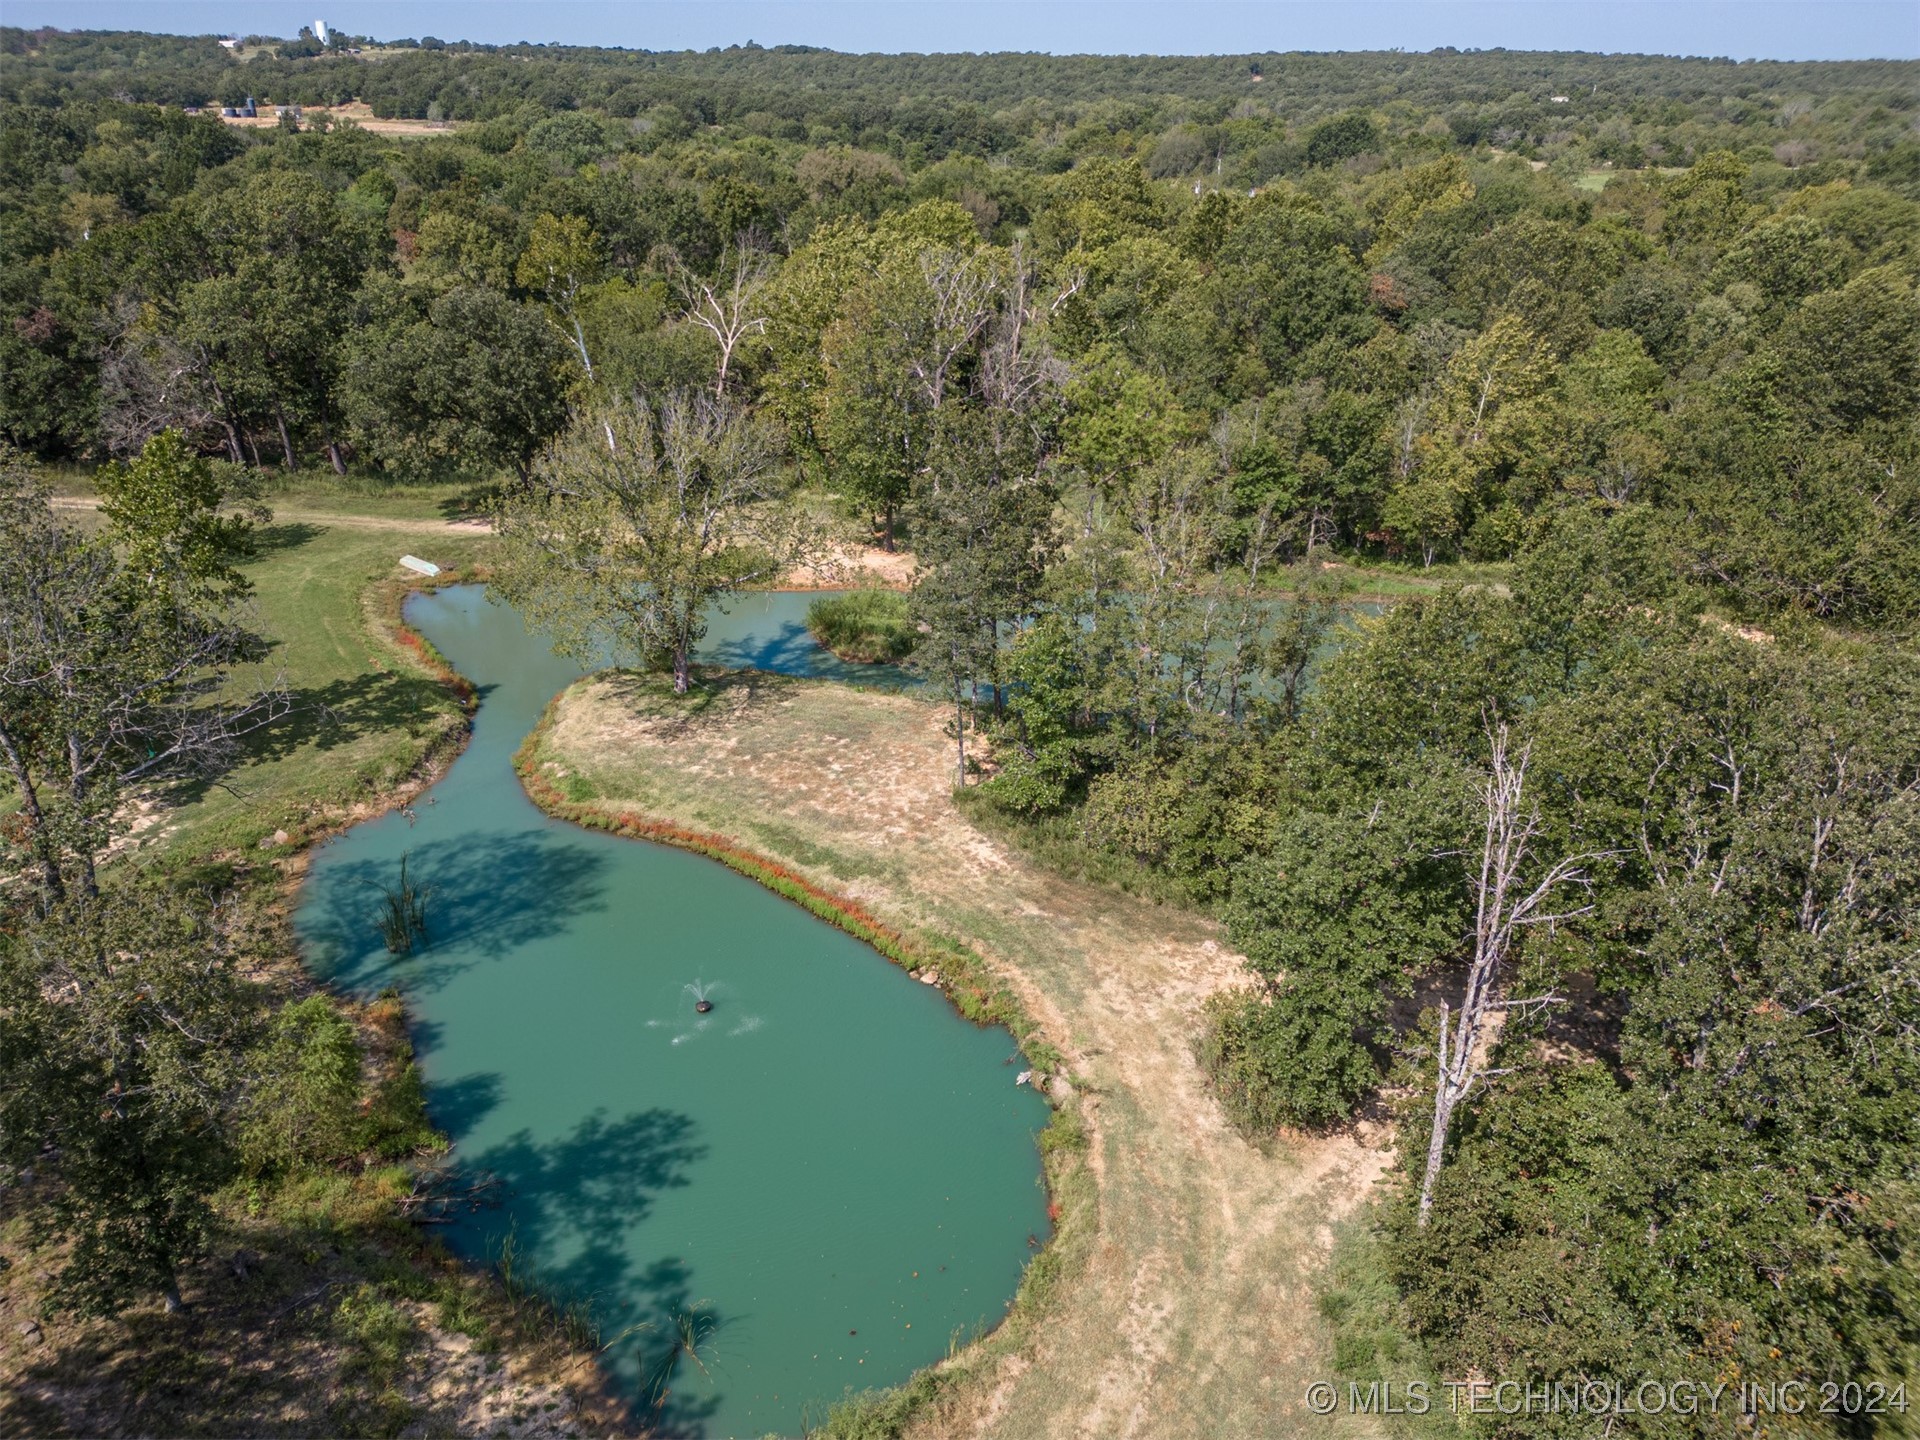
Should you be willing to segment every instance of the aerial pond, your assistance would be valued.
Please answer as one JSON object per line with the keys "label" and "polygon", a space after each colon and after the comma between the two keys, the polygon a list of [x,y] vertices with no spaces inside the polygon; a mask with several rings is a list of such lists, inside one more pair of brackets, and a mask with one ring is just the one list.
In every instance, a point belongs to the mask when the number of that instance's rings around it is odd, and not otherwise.
{"label": "aerial pond", "polygon": [[[690,1435],[796,1434],[848,1390],[891,1385],[945,1354],[951,1337],[999,1319],[1047,1222],[1034,1134],[1048,1119],[1043,1099],[1015,1083],[1017,1051],[1006,1031],[975,1028],[879,954],[712,861],[669,848],[588,832],[544,816],[524,796],[509,760],[552,696],[580,673],[473,586],[412,597],[407,616],[481,692],[471,745],[413,811],[362,824],[316,854],[296,918],[309,964],[339,985],[364,994],[395,985],[405,997],[434,1118],[453,1138],[458,1166],[498,1177],[500,1203],[452,1222],[449,1243],[480,1263],[496,1263],[509,1245],[515,1269],[555,1296],[592,1302],[612,1375],[640,1407],[669,1361],[662,1431]],[[809,675],[852,675],[805,634],[806,594],[742,596],[714,625],[703,659]],[[411,958],[389,956],[376,919],[404,855],[427,896],[428,944]],[[697,1342],[691,1360],[674,1343],[689,1331]]]}

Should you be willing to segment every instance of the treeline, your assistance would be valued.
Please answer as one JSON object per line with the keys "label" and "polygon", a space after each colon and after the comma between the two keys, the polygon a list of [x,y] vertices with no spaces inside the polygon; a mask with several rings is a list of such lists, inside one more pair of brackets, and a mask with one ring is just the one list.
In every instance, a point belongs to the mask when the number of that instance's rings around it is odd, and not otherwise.
{"label": "treeline", "polygon": [[1267,511],[1301,549],[1321,544],[1422,560],[1511,557],[1530,517],[1566,495],[1655,505],[1691,573],[1764,608],[1785,604],[1866,623],[1910,613],[1915,272],[1920,206],[1858,159],[1788,168],[1758,143],[1705,153],[1684,170],[1599,173],[1598,192],[1528,162],[1459,143],[1442,120],[1352,109],[1290,135],[1287,179],[1244,191],[1204,178],[1154,179],[1191,133],[1180,126],[1127,154],[1085,154],[1060,175],[959,155],[913,167],[881,149],[687,133],[670,140],[599,112],[521,110],[438,139],[389,140],[355,128],[237,132],[210,118],[102,100],[8,111],[0,125],[0,185],[6,196],[1,422],[12,441],[50,458],[130,454],[165,427],[237,463],[357,467],[393,475],[522,473],[583,397],[702,385],[724,350],[731,383],[782,416],[794,459],[827,487],[866,495],[881,515],[903,495],[915,454],[906,442],[885,461],[830,433],[889,383],[875,358],[941,301],[888,282],[889,270],[1014,254],[1048,302],[1034,332],[1072,376],[1056,395],[1076,474],[1100,471],[1096,433],[1131,426],[1224,472],[1235,527]]}
{"label": "treeline", "polygon": [[[1080,826],[1090,839],[1212,896],[1249,963],[1252,989],[1214,1004],[1200,1054],[1230,1111],[1252,1132],[1337,1125],[1368,1105],[1398,1116],[1401,1183],[1380,1206],[1376,1253],[1399,1298],[1395,1312],[1438,1371],[1547,1385],[1583,1377],[1880,1386],[1881,1405],[1806,1417],[1808,1434],[1899,1433],[1888,1399],[1920,1378],[1914,1297],[1920,1269],[1913,1089],[1919,1078],[1915,863],[1920,860],[1920,670],[1910,649],[1732,632],[1693,613],[1632,509],[1563,512],[1528,544],[1506,590],[1463,589],[1398,605],[1327,658],[1292,723],[1132,756],[1092,785]],[[1408,1364],[1403,1338],[1374,1311],[1341,1334],[1339,1354],[1362,1381]],[[1711,1425],[1634,1415],[1615,1419],[1621,1434],[1709,1433]],[[1491,1424],[1502,1435],[1580,1433],[1569,1417],[1536,1415]]]}
{"label": "treeline", "polygon": [[507,119],[526,110],[596,112],[621,120],[630,140],[644,147],[694,130],[881,150],[910,168],[956,155],[1007,158],[1022,167],[1055,172],[1090,154],[1135,154],[1164,175],[1208,170],[1236,186],[1259,185],[1298,166],[1298,135],[1313,124],[1355,108],[1377,110],[1410,136],[1422,129],[1451,143],[1494,146],[1567,167],[1680,165],[1711,149],[1745,147],[1794,168],[1826,161],[1865,161],[1880,179],[1920,180],[1920,146],[1913,140],[1914,65],[1901,62],[1763,62],[1508,51],[1251,55],[1232,57],[984,55],[846,55],[797,46],[664,53],[555,46],[482,46],[330,36],[328,45],[253,37],[236,53],[206,37],[0,29],[0,100],[44,108],[113,98],[168,106],[237,105],[247,96],[310,107],[363,99],[378,115],[452,121]]}

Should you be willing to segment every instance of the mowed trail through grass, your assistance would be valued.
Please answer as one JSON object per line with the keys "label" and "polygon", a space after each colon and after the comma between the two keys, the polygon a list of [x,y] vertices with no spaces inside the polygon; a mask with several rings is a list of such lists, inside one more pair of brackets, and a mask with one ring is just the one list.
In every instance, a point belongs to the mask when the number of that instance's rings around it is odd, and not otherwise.
{"label": "mowed trail through grass", "polygon": [[1241,982],[1240,962],[1204,919],[1053,875],[977,830],[951,798],[951,745],[940,709],[913,698],[751,673],[706,677],[701,694],[677,702],[660,682],[623,675],[587,680],[565,692],[533,758],[570,798],[614,812],[633,811],[722,834],[783,861],[905,931],[955,936],[987,955],[1065,1054],[1088,1129],[1097,1216],[1060,1289],[1020,1345],[990,1343],[956,1362],[964,1374],[915,1421],[915,1435],[1162,1440],[1374,1432],[1371,1417],[1313,1417],[1302,1403],[1307,1383],[1333,1377],[1330,1334],[1312,1298],[1337,1222],[1351,1213],[1384,1171],[1387,1155],[1344,1136],[1254,1147],[1226,1126],[1191,1053],[1206,995]]}

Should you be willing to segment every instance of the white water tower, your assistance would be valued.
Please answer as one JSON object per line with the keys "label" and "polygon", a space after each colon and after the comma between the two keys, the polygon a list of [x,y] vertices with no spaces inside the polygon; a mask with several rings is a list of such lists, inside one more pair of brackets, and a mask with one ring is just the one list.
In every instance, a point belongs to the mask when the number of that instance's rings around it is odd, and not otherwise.
{"label": "white water tower", "polygon": [[313,25],[313,32],[317,42],[324,47],[328,42],[328,28],[324,20],[316,20]]}

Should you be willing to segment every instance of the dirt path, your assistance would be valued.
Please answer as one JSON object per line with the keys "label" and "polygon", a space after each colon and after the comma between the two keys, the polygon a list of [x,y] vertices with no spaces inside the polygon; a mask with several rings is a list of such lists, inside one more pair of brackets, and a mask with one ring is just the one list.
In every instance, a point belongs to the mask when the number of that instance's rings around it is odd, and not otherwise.
{"label": "dirt path", "polygon": [[1387,1156],[1344,1137],[1255,1148],[1226,1127],[1191,1054],[1203,997],[1240,982],[1240,963],[1202,919],[1050,875],[968,824],[949,797],[950,747],[939,712],[913,699],[751,674],[724,680],[702,710],[674,709],[646,682],[592,681],[566,694],[540,755],[554,776],[587,783],[609,809],[631,808],[727,834],[864,903],[885,921],[963,936],[1001,969],[1068,1058],[1091,1135],[1099,1225],[1088,1256],[1022,1351],[994,1358],[920,1420],[917,1435],[1162,1440],[1371,1433],[1369,1420],[1318,1419],[1304,1411],[1306,1383],[1331,1374],[1327,1333],[1312,1304],[1311,1281],[1331,1242],[1331,1226],[1357,1204],[1384,1170]]}
{"label": "dirt path", "polygon": [[[781,578],[779,589],[822,590],[868,586],[904,590],[910,587],[915,561],[911,554],[837,543],[811,563],[794,568]],[[492,524],[483,518],[449,520],[434,518],[407,519],[273,506],[275,523],[298,523],[410,534],[491,535]],[[54,508],[75,511],[97,511],[101,502],[96,496],[55,496]]]}
{"label": "dirt path", "polygon": [[[360,515],[273,506],[274,523],[301,523],[380,531],[418,533],[442,533],[460,535],[490,534],[493,528],[488,520],[478,518],[453,520],[430,518],[414,519]],[[100,498],[91,496],[55,496],[52,503],[57,510],[94,511],[100,507]]]}
{"label": "dirt path", "polygon": [[780,588],[800,590],[849,588],[862,586],[906,590],[911,587],[916,561],[911,552],[890,551],[847,543],[832,544],[819,559],[790,570],[782,579]]}

